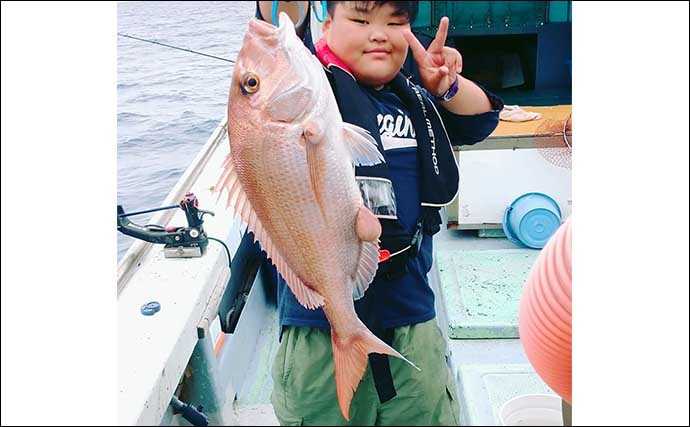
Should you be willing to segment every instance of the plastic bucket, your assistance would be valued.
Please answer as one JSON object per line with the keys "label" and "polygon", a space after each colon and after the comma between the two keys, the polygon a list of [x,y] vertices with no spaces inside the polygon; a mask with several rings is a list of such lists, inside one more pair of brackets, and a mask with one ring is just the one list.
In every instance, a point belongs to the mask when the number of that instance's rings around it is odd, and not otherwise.
{"label": "plastic bucket", "polygon": [[561,399],[556,395],[544,394],[526,394],[514,398],[506,402],[501,408],[499,412],[499,419],[502,426],[563,426],[561,403]]}
{"label": "plastic bucket", "polygon": [[519,246],[537,249],[543,248],[547,241],[560,226],[562,221],[561,211],[557,203],[550,197],[542,193],[532,192],[521,195],[506,208],[503,219],[503,230],[509,240]]}

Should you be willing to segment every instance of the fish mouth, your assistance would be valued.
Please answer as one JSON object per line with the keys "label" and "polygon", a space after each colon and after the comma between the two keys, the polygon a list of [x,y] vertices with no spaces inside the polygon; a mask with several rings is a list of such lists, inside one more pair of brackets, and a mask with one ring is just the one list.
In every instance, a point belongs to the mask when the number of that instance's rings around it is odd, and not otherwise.
{"label": "fish mouth", "polygon": [[281,12],[279,16],[279,26],[277,27],[270,23],[253,17],[249,22],[249,32],[255,36],[264,37],[279,36],[284,37],[289,27],[294,33],[294,25],[286,13]]}
{"label": "fish mouth", "polygon": [[262,20],[255,18],[251,18],[249,22],[249,29],[250,33],[260,37],[270,37],[276,34],[278,30],[276,27]]}

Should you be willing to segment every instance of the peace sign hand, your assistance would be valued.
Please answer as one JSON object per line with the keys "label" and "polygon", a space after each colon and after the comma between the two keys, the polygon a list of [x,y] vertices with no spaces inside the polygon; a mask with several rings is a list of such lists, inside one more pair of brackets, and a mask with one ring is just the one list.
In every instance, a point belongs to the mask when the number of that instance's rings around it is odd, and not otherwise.
{"label": "peace sign hand", "polygon": [[462,55],[455,49],[444,46],[448,34],[449,20],[447,17],[443,17],[440,22],[438,30],[434,39],[427,50],[423,46],[410,30],[405,30],[403,34],[409,45],[412,51],[413,56],[418,66],[423,85],[432,95],[439,96],[443,95],[455,81],[462,68]]}

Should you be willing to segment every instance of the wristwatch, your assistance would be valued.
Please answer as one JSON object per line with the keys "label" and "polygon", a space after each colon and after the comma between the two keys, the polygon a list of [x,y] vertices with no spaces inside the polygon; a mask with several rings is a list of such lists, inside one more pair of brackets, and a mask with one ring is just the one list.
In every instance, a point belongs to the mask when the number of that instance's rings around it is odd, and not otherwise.
{"label": "wristwatch", "polygon": [[435,96],[435,98],[440,100],[443,101],[448,101],[454,96],[458,93],[459,83],[459,75],[456,75],[456,80],[452,83],[450,87],[444,94],[439,96]]}

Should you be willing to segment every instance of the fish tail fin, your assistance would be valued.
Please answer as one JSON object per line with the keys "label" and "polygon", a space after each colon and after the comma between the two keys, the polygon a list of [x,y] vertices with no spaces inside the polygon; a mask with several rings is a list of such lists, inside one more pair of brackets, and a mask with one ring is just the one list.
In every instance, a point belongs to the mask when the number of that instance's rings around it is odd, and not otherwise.
{"label": "fish tail fin", "polygon": [[394,349],[378,338],[370,331],[362,325],[358,333],[347,339],[339,339],[335,333],[331,333],[335,372],[336,387],[339,406],[345,419],[349,422],[349,409],[354,394],[364,374],[367,364],[369,353],[375,353],[386,354],[397,357],[405,361],[418,370],[420,369]]}

